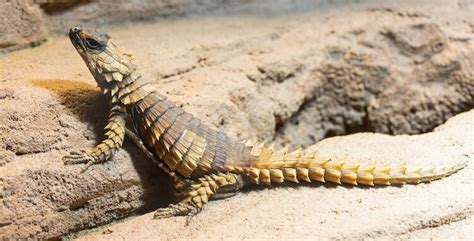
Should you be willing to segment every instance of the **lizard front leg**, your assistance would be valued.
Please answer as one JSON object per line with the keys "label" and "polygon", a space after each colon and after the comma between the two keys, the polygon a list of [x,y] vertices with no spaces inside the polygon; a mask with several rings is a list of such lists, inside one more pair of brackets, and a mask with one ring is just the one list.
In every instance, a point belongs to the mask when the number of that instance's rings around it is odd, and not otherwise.
{"label": "lizard front leg", "polygon": [[126,115],[124,111],[120,107],[116,106],[116,107],[112,109],[107,126],[105,128],[106,133],[105,134],[107,138],[97,145],[90,150],[72,151],[70,154],[63,157],[63,160],[66,165],[86,163],[86,165],[83,169],[84,172],[88,167],[94,164],[101,163],[106,161],[111,158],[116,151],[121,147],[123,142],[125,133]]}
{"label": "lizard front leg", "polygon": [[215,174],[207,175],[191,183],[188,189],[184,194],[184,198],[179,203],[171,205],[165,208],[161,208],[156,211],[153,218],[165,218],[175,216],[193,216],[200,212],[204,204],[207,204],[209,199],[215,195],[219,196],[221,190],[227,193],[231,192],[234,193],[241,189],[244,185],[244,181],[242,175],[231,173],[219,173]]}

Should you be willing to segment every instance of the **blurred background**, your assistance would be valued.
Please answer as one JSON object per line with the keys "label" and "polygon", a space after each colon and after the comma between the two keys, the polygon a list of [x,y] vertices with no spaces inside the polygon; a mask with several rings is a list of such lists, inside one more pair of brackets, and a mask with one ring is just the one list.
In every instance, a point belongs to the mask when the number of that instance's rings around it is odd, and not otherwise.
{"label": "blurred background", "polygon": [[118,25],[135,21],[150,21],[162,18],[175,18],[199,15],[225,15],[248,14],[266,17],[288,14],[300,13],[317,9],[322,10],[336,6],[376,2],[389,2],[391,1],[359,0],[2,0],[0,4],[0,16],[2,20],[0,24],[0,53],[30,46],[37,46],[47,39],[48,34],[55,33],[65,33],[70,26],[78,24],[83,24],[90,26]]}

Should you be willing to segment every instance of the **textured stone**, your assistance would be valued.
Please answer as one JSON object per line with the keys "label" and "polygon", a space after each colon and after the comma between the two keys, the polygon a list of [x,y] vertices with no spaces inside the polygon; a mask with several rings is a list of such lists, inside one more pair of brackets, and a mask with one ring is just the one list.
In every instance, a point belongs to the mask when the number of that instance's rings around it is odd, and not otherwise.
{"label": "textured stone", "polygon": [[86,1],[68,1],[73,3],[68,4],[66,9],[60,5],[52,3],[43,7],[49,10],[45,16],[47,26],[51,31],[63,33],[67,31],[72,25],[81,24],[91,27],[102,27],[106,25],[121,23],[134,20],[149,20],[158,17],[162,17],[170,15],[175,15],[183,12],[182,8],[191,2],[190,0],[173,0],[169,1],[159,0],[146,0],[140,1],[118,0],[108,0]]}
{"label": "textured stone", "polygon": [[[307,146],[325,137],[367,131],[396,134],[428,132],[450,117],[473,108],[473,58],[472,21],[465,7],[448,0],[443,7],[438,3],[407,7],[371,6],[354,9],[341,7],[328,12],[324,11],[266,19],[258,17],[205,17],[161,22],[113,29],[110,34],[119,45],[136,56],[136,63],[144,77],[152,81],[158,90],[213,127],[223,129],[237,138],[257,137],[279,143]],[[102,138],[107,106],[87,68],[66,37],[54,39],[40,47],[7,54],[1,57],[0,88],[0,237],[18,237],[56,238],[135,214],[140,214],[168,204],[173,200],[168,179],[128,141],[111,161],[93,167],[84,174],[79,174],[80,166],[62,166],[61,157],[70,151],[94,146]],[[293,189],[286,187],[245,192],[231,199],[211,203],[189,228],[182,217],[154,222],[149,214],[138,218],[144,229],[142,238],[216,238],[257,238],[286,237],[371,238],[381,237],[394,238],[417,230],[466,218],[474,212],[469,198],[471,166],[451,177],[426,185],[369,189],[337,187],[316,184]],[[472,160],[472,111],[454,118],[436,131],[421,135],[392,137],[380,134],[362,134],[327,139],[317,145],[320,151],[333,155],[350,154],[373,160],[402,158],[408,161],[433,161],[437,158]],[[133,236],[133,230],[113,227],[110,239]],[[78,4],[65,11],[87,6]],[[313,207],[313,213],[300,207]],[[224,225],[230,232],[222,232]]]}
{"label": "textured stone", "polygon": [[36,46],[45,40],[45,29],[41,11],[37,5],[33,4],[33,0],[7,0],[0,2],[0,53],[17,49],[29,46]]}

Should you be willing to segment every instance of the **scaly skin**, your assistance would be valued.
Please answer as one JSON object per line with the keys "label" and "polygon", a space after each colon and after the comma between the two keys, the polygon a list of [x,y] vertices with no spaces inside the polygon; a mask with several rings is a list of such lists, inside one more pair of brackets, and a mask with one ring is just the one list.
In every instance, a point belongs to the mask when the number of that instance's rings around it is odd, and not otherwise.
{"label": "scaly skin", "polygon": [[[63,159],[66,164],[86,163],[85,169],[92,165],[106,161],[121,147],[126,133],[145,153],[152,160],[167,173],[174,178],[176,188],[181,194],[181,201],[166,208],[159,209],[154,216],[158,218],[180,215],[192,215],[198,213],[210,198],[223,198],[233,195],[243,187],[252,184],[266,184],[303,181],[307,182],[316,181],[368,186],[428,182],[447,176],[466,166],[467,162],[460,162],[448,166],[428,167],[416,167],[405,164],[394,166],[389,163],[362,162],[348,161],[344,159],[318,158],[314,147],[289,152],[287,148],[276,151],[271,147],[246,141],[237,141],[227,136],[224,132],[213,130],[154,90],[147,81],[143,79],[131,62],[132,56],[124,52],[113,43],[108,35],[95,31],[86,30],[79,26],[71,28],[69,35],[73,44],[86,63],[101,89],[110,98],[111,110],[108,124],[105,128],[107,138],[91,150],[72,153]],[[129,130],[125,125],[128,117],[135,128]]]}

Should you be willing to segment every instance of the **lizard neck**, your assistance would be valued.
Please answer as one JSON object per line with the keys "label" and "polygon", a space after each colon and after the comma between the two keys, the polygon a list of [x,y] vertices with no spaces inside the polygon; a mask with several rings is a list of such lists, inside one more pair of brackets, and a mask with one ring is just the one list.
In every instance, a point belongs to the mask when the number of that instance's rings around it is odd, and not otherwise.
{"label": "lizard neck", "polygon": [[148,81],[144,80],[140,74],[136,71],[132,71],[131,73],[123,77],[123,81],[114,81],[111,85],[109,91],[112,103],[119,103],[125,106],[129,106],[134,104],[144,98],[152,92],[151,85]]}

